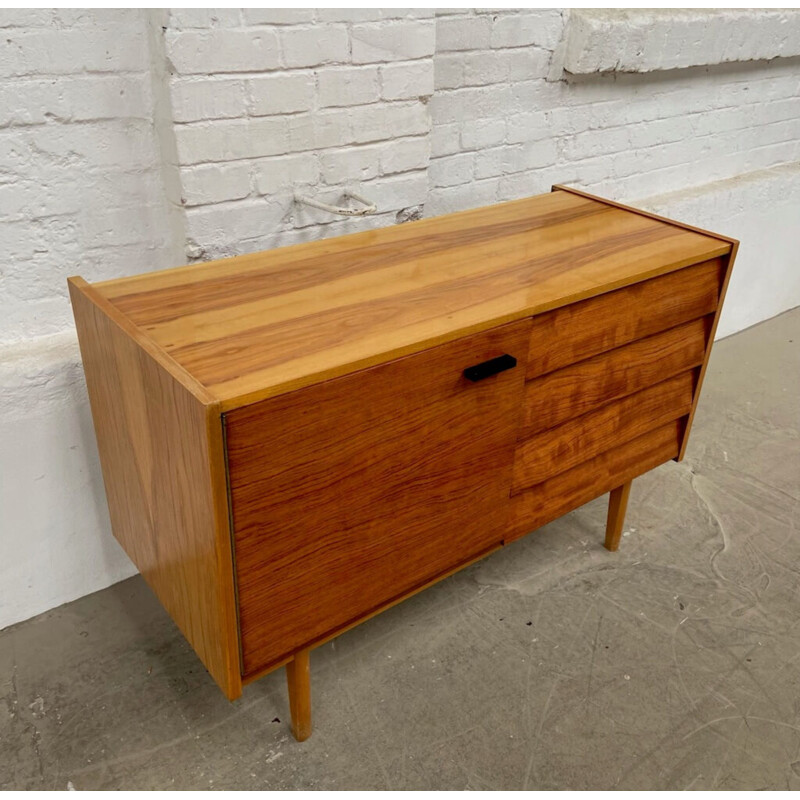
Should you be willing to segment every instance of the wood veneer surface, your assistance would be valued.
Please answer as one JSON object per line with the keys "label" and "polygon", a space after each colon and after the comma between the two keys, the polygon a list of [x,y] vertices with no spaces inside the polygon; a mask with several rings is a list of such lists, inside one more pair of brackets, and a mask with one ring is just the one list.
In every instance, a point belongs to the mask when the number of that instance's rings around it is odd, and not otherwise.
{"label": "wood veneer surface", "polygon": [[635,393],[664,379],[701,365],[705,357],[713,315],[708,315],[549,373],[526,383],[520,438],[526,439],[548,428],[552,428],[619,398]]}
{"label": "wood veneer surface", "polygon": [[[256,673],[406,593],[503,542],[508,511],[508,492],[522,396],[530,323],[529,319],[448,343],[419,354],[229,412],[225,417],[245,676]],[[463,378],[463,369],[505,353],[518,357],[518,366],[474,383]]]}
{"label": "wood veneer surface", "polygon": [[69,285],[96,433],[113,533],[227,696],[233,700],[241,694],[241,683],[231,547],[228,527],[222,434],[218,409],[203,403],[102,311],[85,282],[73,278]]}
{"label": "wood veneer surface", "polygon": [[432,346],[726,254],[732,243],[565,190],[404,225],[244,256],[95,284],[94,288],[226,410],[428,348]]}
{"label": "wood veneer surface", "polygon": [[686,416],[691,411],[696,375],[696,369],[678,375],[582,415],[554,428],[550,428],[518,444],[516,448],[512,492],[516,492],[544,481],[595,457],[606,451],[676,419]]}
{"label": "wood veneer surface", "polygon": [[512,496],[508,531],[506,541],[511,541],[542,526],[566,513],[677,456],[685,420],[676,420],[610,450],[565,472]]}

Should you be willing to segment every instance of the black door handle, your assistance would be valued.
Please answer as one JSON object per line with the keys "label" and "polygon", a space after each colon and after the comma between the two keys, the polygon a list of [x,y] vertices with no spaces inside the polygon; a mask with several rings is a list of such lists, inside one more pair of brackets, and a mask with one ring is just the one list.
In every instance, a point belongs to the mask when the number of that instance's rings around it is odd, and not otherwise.
{"label": "black door handle", "polygon": [[464,377],[470,381],[475,382],[515,367],[517,363],[517,359],[507,353],[503,355],[480,363],[467,368],[463,372]]}

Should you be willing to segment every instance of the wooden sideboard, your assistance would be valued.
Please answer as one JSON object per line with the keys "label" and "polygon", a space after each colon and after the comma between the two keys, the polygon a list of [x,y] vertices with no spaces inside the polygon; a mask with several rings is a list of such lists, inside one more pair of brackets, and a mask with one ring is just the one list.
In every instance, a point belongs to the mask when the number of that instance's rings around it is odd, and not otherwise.
{"label": "wooden sideboard", "polygon": [[78,277],[69,283],[114,533],[228,698],[239,697],[243,684],[286,664],[294,733],[301,740],[310,734],[309,650],[380,611],[603,493],[611,492],[605,546],[618,548],[631,479],[684,452],[738,242],[563,187],[545,195],[364,233],[90,285]]}

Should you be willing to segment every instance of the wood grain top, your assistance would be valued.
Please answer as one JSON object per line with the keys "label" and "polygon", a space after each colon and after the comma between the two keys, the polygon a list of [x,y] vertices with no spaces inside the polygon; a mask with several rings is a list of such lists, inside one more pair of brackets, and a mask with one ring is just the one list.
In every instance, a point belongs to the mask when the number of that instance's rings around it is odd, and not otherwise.
{"label": "wood grain top", "polygon": [[115,309],[116,322],[137,328],[137,339],[162,352],[187,385],[196,380],[198,398],[224,411],[398,357],[730,252],[732,241],[561,188],[549,194],[353,235],[94,284],[91,294]]}

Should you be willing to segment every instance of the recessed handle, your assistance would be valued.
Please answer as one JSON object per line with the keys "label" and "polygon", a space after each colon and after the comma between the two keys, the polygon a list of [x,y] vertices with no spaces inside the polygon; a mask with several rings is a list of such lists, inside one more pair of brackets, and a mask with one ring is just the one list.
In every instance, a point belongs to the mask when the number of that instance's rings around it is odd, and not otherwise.
{"label": "recessed handle", "polygon": [[470,381],[475,382],[515,367],[517,363],[517,359],[507,353],[500,356],[480,363],[467,368],[463,372],[464,377]]}

